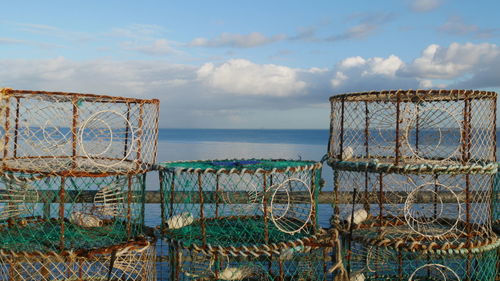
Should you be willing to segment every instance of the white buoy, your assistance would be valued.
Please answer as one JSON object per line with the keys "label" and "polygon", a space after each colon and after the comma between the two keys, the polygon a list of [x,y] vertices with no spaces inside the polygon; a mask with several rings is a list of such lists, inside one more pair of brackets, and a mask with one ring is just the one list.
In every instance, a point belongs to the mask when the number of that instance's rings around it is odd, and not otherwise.
{"label": "white buoy", "polygon": [[71,223],[78,225],[82,227],[99,227],[103,225],[103,221],[99,218],[96,216],[90,214],[86,214],[81,212],[74,212],[70,215],[69,219]]}
{"label": "white buoy", "polygon": [[248,267],[242,267],[238,268],[234,267],[228,267],[218,274],[218,278],[224,280],[240,280],[250,276],[253,272],[252,268]]}
{"label": "white buoy", "polygon": [[365,277],[363,273],[357,273],[355,274],[349,278],[349,281],[364,281],[365,279]]}
{"label": "white buoy", "polygon": [[[353,218],[353,222],[356,226],[357,225],[363,222],[368,218],[368,214],[366,210],[362,209],[357,209],[359,210],[354,211]],[[351,217],[352,219],[351,213],[349,213],[347,219],[347,223],[350,224],[351,222]]]}
{"label": "white buoy", "polygon": [[348,146],[344,148],[342,152],[342,160],[344,161],[348,160],[352,158],[354,154],[354,151],[352,147]]}
{"label": "white buoy", "polygon": [[191,224],[194,220],[193,216],[189,213],[186,212],[179,215],[176,215],[169,218],[166,222],[168,226],[169,229],[178,229]]}

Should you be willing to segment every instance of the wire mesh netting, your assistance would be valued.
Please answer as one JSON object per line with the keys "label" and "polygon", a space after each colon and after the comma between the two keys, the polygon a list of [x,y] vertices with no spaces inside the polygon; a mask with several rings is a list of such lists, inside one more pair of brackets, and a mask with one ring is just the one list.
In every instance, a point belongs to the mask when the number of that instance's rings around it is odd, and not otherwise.
{"label": "wire mesh netting", "polygon": [[333,246],[325,237],[312,239],[306,239],[284,244],[280,247],[273,248],[247,249],[236,249],[232,251],[225,251],[218,249],[207,250],[187,248],[175,242],[170,243],[164,242],[159,250],[166,257],[158,263],[159,280],[298,280],[332,280],[332,275],[329,271]]}
{"label": "wire mesh netting", "polygon": [[158,125],[159,100],[147,100],[84,94],[60,93],[3,89],[0,98],[0,140],[1,170],[8,171],[65,175],[96,174],[101,173],[124,174],[144,172],[150,169],[156,158]]}
{"label": "wire mesh netting", "polygon": [[490,170],[485,170],[486,173],[462,174],[402,174],[367,171],[361,168],[357,171],[342,170],[338,165],[334,173],[334,195],[344,191],[351,195],[350,204],[336,204],[331,223],[347,232],[353,227],[353,239],[376,243],[380,246],[386,246],[404,248],[411,250],[440,249],[468,249],[492,243],[497,239],[492,229],[491,218],[492,191],[495,184],[496,165]]}
{"label": "wire mesh netting", "polygon": [[399,165],[424,163],[443,164],[465,164],[496,160],[496,92],[464,90],[399,90],[393,91],[369,92],[331,96],[331,125],[328,152],[331,159],[347,161],[365,161],[375,159],[381,162]]}
{"label": "wire mesh netting", "polygon": [[499,244],[490,245],[486,247],[477,249],[474,253],[470,252],[465,253],[447,252],[428,252],[418,251],[414,252],[383,247],[378,247],[377,245],[361,243],[353,241],[350,244],[345,236],[343,254],[346,266],[350,269],[350,280],[436,280],[459,281],[463,280],[488,281],[494,281],[498,273],[497,263],[498,259],[497,251]]}
{"label": "wire mesh netting", "polygon": [[156,267],[155,240],[143,238],[121,244],[118,244],[106,249],[96,249],[84,253],[72,252],[65,252],[60,254],[52,252],[44,253],[39,252],[29,253],[18,253],[10,251],[0,251],[0,280],[95,280],[100,280],[104,281],[113,280],[156,280]]}
{"label": "wire mesh netting", "polygon": [[161,163],[160,180],[162,191],[162,228],[167,236],[187,244],[205,245],[215,245],[225,247],[277,243],[314,234],[319,228],[316,215],[319,186],[321,175],[321,163],[306,161],[249,159],[251,160],[223,160]]}
{"label": "wire mesh netting", "polygon": [[144,216],[144,200],[145,174],[98,177],[73,177],[45,176],[7,173],[0,177],[0,249],[21,252],[30,252],[37,251],[44,252],[70,250],[86,250],[97,248],[107,247],[124,242],[141,234],[143,230]]}

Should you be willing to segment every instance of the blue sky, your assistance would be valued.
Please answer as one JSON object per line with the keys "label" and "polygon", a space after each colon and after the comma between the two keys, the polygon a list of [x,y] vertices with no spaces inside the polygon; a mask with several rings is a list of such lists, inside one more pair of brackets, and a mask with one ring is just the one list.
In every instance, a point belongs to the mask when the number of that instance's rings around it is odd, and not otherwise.
{"label": "blue sky", "polygon": [[328,128],[329,114],[328,97],[338,93],[383,89],[436,88],[500,89],[500,21],[497,16],[500,5],[499,1],[424,0],[359,1],[232,1],[3,1],[0,19],[0,87],[96,93],[161,99],[161,127],[183,128]]}

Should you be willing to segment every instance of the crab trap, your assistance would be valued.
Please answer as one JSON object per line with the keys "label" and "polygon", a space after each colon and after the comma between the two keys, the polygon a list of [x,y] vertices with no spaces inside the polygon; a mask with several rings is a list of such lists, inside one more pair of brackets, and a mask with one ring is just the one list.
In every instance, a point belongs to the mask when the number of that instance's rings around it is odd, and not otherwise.
{"label": "crab trap", "polygon": [[310,161],[249,159],[251,160],[220,160],[160,163],[160,183],[162,191],[162,231],[170,239],[178,240],[188,245],[224,247],[238,247],[269,244],[307,237],[319,231],[316,213],[317,209],[317,200],[322,164]]}
{"label": "crab trap", "polygon": [[319,235],[313,235],[309,237],[263,246],[230,248],[216,247],[203,248],[196,245],[186,245],[179,241],[168,242],[171,260],[166,266],[170,268],[168,277],[163,279],[168,280],[277,280],[305,280],[332,280],[332,275],[330,271],[332,250],[336,247],[323,230]]}
{"label": "crab trap", "polygon": [[[331,163],[334,170],[334,199],[335,203],[331,224],[349,234],[352,240],[360,240],[380,246],[389,247],[411,251],[444,250],[465,251],[495,243],[498,239],[492,228],[492,192],[498,183],[494,179],[498,168],[495,162],[484,165],[475,165],[470,167],[456,166],[437,167],[423,166],[416,167],[406,166],[405,173],[387,173],[384,165],[380,166],[370,163],[340,161]],[[349,196],[340,204],[339,195],[342,191]]]}
{"label": "crab trap", "polygon": [[5,173],[0,178],[0,249],[4,251],[36,253],[71,251],[86,251],[97,248],[104,248],[125,242],[143,233],[144,213],[144,202],[145,174],[96,177],[64,177],[33,174]]}
{"label": "crab trap", "polygon": [[156,280],[156,268],[155,239],[151,238],[140,238],[134,240],[102,248],[98,248],[86,251],[41,252],[37,251],[29,251],[31,252],[20,251],[0,250],[0,280],[41,280],[45,281],[52,280],[98,280],[102,281],[115,280],[131,280],[143,281]]}
{"label": "crab trap", "polygon": [[498,270],[497,263],[499,259],[497,252],[500,245],[500,241],[472,250],[460,251],[448,250],[410,251],[403,249],[390,248],[368,243],[357,241],[349,241],[348,236],[344,236],[343,259],[346,266],[349,270],[349,280],[407,280],[412,281],[421,280],[452,281],[470,280],[479,281],[494,281],[498,275]]}
{"label": "crab trap", "polygon": [[375,159],[381,163],[403,166],[409,164],[460,164],[464,165],[496,160],[496,92],[461,90],[395,90],[393,91],[365,92],[332,96],[330,100],[331,104],[331,122],[328,152],[330,158],[338,160],[359,161],[365,162]]}
{"label": "crab trap", "polygon": [[159,107],[159,101],[97,95],[3,89],[0,96],[0,170],[5,171],[75,176],[94,174],[129,174],[147,172],[156,159]]}

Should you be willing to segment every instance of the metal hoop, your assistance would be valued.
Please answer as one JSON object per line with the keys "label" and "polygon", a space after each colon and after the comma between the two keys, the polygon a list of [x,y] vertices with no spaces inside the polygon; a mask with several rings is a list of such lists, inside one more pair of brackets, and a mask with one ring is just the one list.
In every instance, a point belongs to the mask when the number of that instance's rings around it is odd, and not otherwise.
{"label": "metal hoop", "polygon": [[[440,183],[437,182],[433,183],[426,183],[419,186],[409,193],[406,199],[403,210],[404,210],[404,214],[405,220],[408,226],[416,233],[425,237],[434,237],[432,238],[440,237],[454,230],[458,224],[460,217],[462,213],[462,209],[459,198],[455,192],[449,187]],[[410,215],[410,207],[412,203],[411,201],[415,195],[417,193],[426,187],[431,185],[439,186],[449,191],[456,200],[456,204],[458,207],[458,211],[457,218],[454,223],[449,229],[444,232],[437,235],[430,235],[423,233],[417,229],[415,229],[411,223],[411,219],[418,221]],[[425,222],[424,224],[434,223],[438,219],[436,218],[431,222]],[[443,205],[442,199],[440,198],[441,205]]]}
{"label": "metal hoop", "polygon": [[[133,128],[131,124],[124,115],[116,111],[112,110],[103,110],[94,113],[84,121],[79,131],[79,136],[80,146],[84,155],[95,165],[103,167],[112,167],[117,165],[126,160],[131,153],[136,140],[135,139],[136,137]],[[98,162],[94,160],[95,155],[89,154],[85,148],[84,139],[84,133],[90,121],[94,119],[100,120],[103,123],[108,127],[109,132],[111,132],[111,136],[113,136],[113,131],[107,122],[106,122],[101,119],[95,118],[100,114],[109,112],[116,115],[122,118],[125,122],[127,127],[130,132],[131,139],[130,144],[127,151],[121,160],[116,162],[113,164],[103,164]],[[112,145],[112,138],[105,150],[97,155],[97,157],[107,152]]]}
{"label": "metal hoop", "polygon": [[[446,275],[445,274],[446,271],[447,272],[451,273],[456,280],[456,281],[460,281],[460,277],[450,268],[441,264],[426,264],[422,266],[421,266],[415,270],[412,274],[409,279],[409,281],[413,281],[413,279],[417,273],[419,271],[427,267],[434,268],[440,272],[443,278],[443,280],[448,280]],[[443,270],[445,271],[444,273]]]}
{"label": "metal hoop", "polygon": [[[274,191],[271,200],[271,218],[276,227],[281,231],[286,233],[293,234],[298,232],[302,230],[307,224],[310,220],[312,214],[313,208],[313,199],[312,194],[310,188],[303,180],[296,178],[289,178],[281,183]],[[285,185],[291,181],[295,181],[299,182],[305,186],[307,191],[308,195],[309,202],[303,202],[306,203],[311,203],[308,212],[307,218],[301,225],[296,228],[292,230],[285,229],[279,222],[279,219],[283,218],[290,208],[291,200],[288,191],[285,186]],[[288,198],[287,203],[286,212],[281,216],[279,218],[275,216],[274,212],[275,206],[277,203],[275,199],[278,192],[281,188],[285,190]]]}

